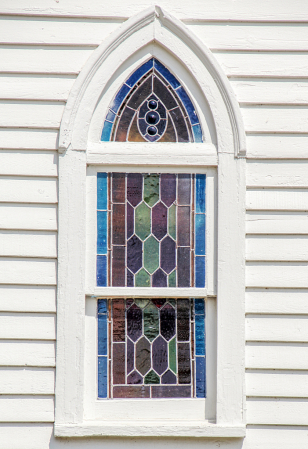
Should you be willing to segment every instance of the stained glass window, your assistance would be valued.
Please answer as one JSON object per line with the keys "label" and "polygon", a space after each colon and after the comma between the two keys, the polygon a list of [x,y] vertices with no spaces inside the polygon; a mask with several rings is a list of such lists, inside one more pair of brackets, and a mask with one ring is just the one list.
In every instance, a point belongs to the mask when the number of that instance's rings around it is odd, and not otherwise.
{"label": "stained glass window", "polygon": [[206,285],[206,178],[205,174],[143,173],[97,173],[97,252],[96,283],[98,287],[195,287],[202,288]]}
{"label": "stained glass window", "polygon": [[169,299],[157,298],[155,299],[98,299],[98,398],[206,398],[205,324],[205,299]]}
{"label": "stained glass window", "polygon": [[104,123],[101,137],[101,141],[138,142],[202,142],[202,131],[198,115],[192,102],[184,87],[168,69],[155,58],[151,58],[134,72],[121,87],[110,104]]}

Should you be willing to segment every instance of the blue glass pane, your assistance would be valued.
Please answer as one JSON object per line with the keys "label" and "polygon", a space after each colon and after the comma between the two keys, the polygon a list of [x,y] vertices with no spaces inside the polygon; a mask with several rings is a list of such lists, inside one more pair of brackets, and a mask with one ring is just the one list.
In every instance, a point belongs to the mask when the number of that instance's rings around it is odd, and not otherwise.
{"label": "blue glass pane", "polygon": [[197,298],[193,301],[195,301],[195,313],[196,315],[200,315],[205,316],[205,303],[204,299],[199,299]]}
{"label": "blue glass pane", "polygon": [[107,314],[98,314],[98,355],[107,355]]}
{"label": "blue glass pane", "polygon": [[205,398],[206,396],[206,377],[205,358],[203,357],[196,357],[196,394],[197,398]]}
{"label": "blue glass pane", "polygon": [[178,81],[170,71],[158,61],[159,60],[154,59],[154,66],[157,71],[165,78],[174,89],[180,87],[180,83]]}
{"label": "blue glass pane", "polygon": [[195,315],[195,346],[196,344],[195,351],[196,355],[203,356],[205,355],[205,317],[202,315]]}
{"label": "blue glass pane", "polygon": [[97,214],[97,254],[107,254],[107,211],[98,211]]}
{"label": "blue glass pane", "polygon": [[100,210],[107,210],[107,173],[97,173],[97,209]]}
{"label": "blue glass pane", "polygon": [[99,299],[98,302],[98,313],[107,313],[107,300],[105,299]]}
{"label": "blue glass pane", "polygon": [[101,141],[110,141],[111,132],[113,124],[113,123],[106,121],[105,120],[104,124],[101,137]]}
{"label": "blue glass pane", "polygon": [[195,287],[200,288],[204,288],[205,286],[205,256],[196,256],[195,259]]}
{"label": "blue glass pane", "polygon": [[202,136],[202,132],[201,127],[198,123],[197,125],[192,126],[192,128],[194,136],[194,141],[197,143],[202,143],[203,141]]}
{"label": "blue glass pane", "polygon": [[113,101],[110,105],[110,109],[116,113],[117,113],[118,110],[124,99],[130,90],[131,88],[125,84],[124,83],[116,95]]}
{"label": "blue glass pane", "polygon": [[107,256],[97,256],[97,286],[103,287],[107,286]]}
{"label": "blue glass pane", "polygon": [[206,195],[206,176],[202,174],[197,174],[196,177],[196,212],[199,213],[205,213],[206,201],[205,203]]}
{"label": "blue glass pane", "polygon": [[98,397],[101,398],[107,398],[107,357],[98,357]]}
{"label": "blue glass pane", "polygon": [[205,255],[206,244],[205,241],[205,214],[196,214],[195,217],[195,254],[198,255]]}
{"label": "blue glass pane", "polygon": [[153,58],[152,58],[140,67],[126,80],[125,84],[126,84],[131,87],[133,87],[136,82],[153,67]]}
{"label": "blue glass pane", "polygon": [[194,107],[191,101],[183,87],[181,85],[176,91],[176,92],[182,101],[185,107],[189,117],[192,125],[200,123]]}
{"label": "blue glass pane", "polygon": [[113,111],[109,110],[106,116],[106,120],[112,122],[114,122],[114,120],[116,116],[116,115]]}

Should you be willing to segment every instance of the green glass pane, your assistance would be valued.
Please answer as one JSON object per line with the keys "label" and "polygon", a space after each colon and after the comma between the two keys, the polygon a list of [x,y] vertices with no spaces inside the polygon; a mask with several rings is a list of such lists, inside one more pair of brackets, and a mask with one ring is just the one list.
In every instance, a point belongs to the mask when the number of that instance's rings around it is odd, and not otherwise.
{"label": "green glass pane", "polygon": [[160,383],[160,379],[158,375],[152,370],[145,376],[144,381],[144,383],[147,384],[158,384]]}
{"label": "green glass pane", "polygon": [[169,343],[169,367],[175,374],[177,373],[176,366],[176,337],[174,337]]}
{"label": "green glass pane", "polygon": [[[176,303],[175,299],[168,299],[168,301],[175,309]],[[169,285],[170,287],[170,284]]]}
{"label": "green glass pane", "polygon": [[176,240],[176,205],[173,204],[168,210],[168,231],[171,237],[175,240]]}
{"label": "green glass pane", "polygon": [[159,266],[159,242],[152,236],[150,236],[144,243],[144,266],[147,271],[151,274],[153,274]]}
{"label": "green glass pane", "polygon": [[138,287],[149,287],[150,285],[150,275],[143,269],[141,269],[135,276],[135,286]]}
{"label": "green glass pane", "polygon": [[156,306],[151,302],[150,302],[144,310],[144,335],[152,342],[156,337],[159,333],[159,312]]}
{"label": "green glass pane", "polygon": [[[176,270],[174,270],[168,277],[168,286],[171,287],[176,287]],[[170,300],[169,302],[171,303]]]}
{"label": "green glass pane", "polygon": [[147,299],[135,299],[135,304],[142,309],[148,304],[149,300]]}
{"label": "green glass pane", "polygon": [[137,236],[144,240],[150,235],[151,231],[151,210],[143,201],[135,210],[135,232]]}
{"label": "green glass pane", "polygon": [[159,199],[159,175],[157,174],[150,174],[144,176],[144,201],[152,207]]}

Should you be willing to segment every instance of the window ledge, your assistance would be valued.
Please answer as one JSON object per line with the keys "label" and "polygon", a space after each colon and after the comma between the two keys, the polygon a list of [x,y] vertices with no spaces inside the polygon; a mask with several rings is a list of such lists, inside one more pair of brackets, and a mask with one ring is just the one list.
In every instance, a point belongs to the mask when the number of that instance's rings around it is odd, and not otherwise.
{"label": "window ledge", "polygon": [[122,423],[117,422],[101,423],[91,423],[87,422],[80,424],[65,425],[55,424],[54,432],[56,437],[108,437],[106,436],[119,437],[184,437],[203,438],[208,437],[237,438],[241,438],[245,437],[246,429],[245,425],[231,426],[227,426],[212,424],[205,422],[201,422],[183,423],[181,420],[176,422],[170,422],[167,426],[164,421],[162,425],[157,422],[151,424],[147,422],[131,423],[132,422]]}

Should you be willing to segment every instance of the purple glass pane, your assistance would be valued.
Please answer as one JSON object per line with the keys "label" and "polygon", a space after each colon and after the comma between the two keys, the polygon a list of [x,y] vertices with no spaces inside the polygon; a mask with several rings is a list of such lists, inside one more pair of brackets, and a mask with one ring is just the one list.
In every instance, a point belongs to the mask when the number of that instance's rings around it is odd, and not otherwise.
{"label": "purple glass pane", "polygon": [[177,244],[180,246],[190,246],[190,206],[179,206],[177,209]]}
{"label": "purple glass pane", "polygon": [[190,311],[190,307],[189,300],[187,299],[178,299],[177,302],[177,333],[178,341],[189,341],[189,331]]}
{"label": "purple glass pane", "polygon": [[127,287],[133,287],[134,285],[134,274],[130,272],[132,271],[127,270]]}
{"label": "purple glass pane", "polygon": [[179,205],[190,205],[191,191],[191,175],[189,174],[179,174],[178,177],[178,196],[177,200]]}
{"label": "purple glass pane", "polygon": [[175,323],[176,325],[175,318],[175,311],[173,307],[168,304],[167,305],[163,307],[160,311],[160,328],[161,334],[167,341],[171,339],[175,334]]}
{"label": "purple glass pane", "polygon": [[160,263],[161,268],[168,274],[175,268],[176,264],[176,245],[175,241],[168,236],[161,241]]}
{"label": "purple glass pane", "polygon": [[153,342],[152,349],[152,364],[153,368],[157,373],[161,375],[168,367],[168,359],[167,342],[160,336]]}
{"label": "purple glass pane", "polygon": [[130,373],[134,368],[134,345],[132,341],[128,338],[127,339],[127,373]]}
{"label": "purple glass pane", "polygon": [[130,384],[141,384],[143,383],[143,379],[141,375],[138,372],[134,371],[129,375],[128,375],[127,379],[127,383]]}
{"label": "purple glass pane", "polygon": [[190,398],[191,396],[191,387],[189,386],[184,385],[178,386],[171,386],[164,385],[160,386],[152,386],[152,398]]}
{"label": "purple glass pane", "polygon": [[127,267],[134,273],[136,273],[142,266],[142,243],[137,236],[134,235],[134,236],[129,239],[127,243]]}
{"label": "purple glass pane", "polygon": [[136,173],[129,173],[127,176],[127,199],[131,204],[134,207],[141,202],[142,198],[142,185],[143,183],[142,174]]}
{"label": "purple glass pane", "polygon": [[162,377],[162,384],[175,384],[177,383],[177,379],[175,374],[172,371],[168,370]]}
{"label": "purple glass pane", "polygon": [[167,209],[165,205],[163,203],[159,202],[152,209],[152,232],[157,239],[160,240],[167,234]]}
{"label": "purple glass pane", "polygon": [[142,332],[142,310],[134,304],[128,309],[127,314],[127,334],[134,342],[141,336]]}
{"label": "purple glass pane", "polygon": [[161,174],[161,200],[165,203],[167,207],[170,207],[175,200],[176,198],[176,175],[174,174]]}
{"label": "purple glass pane", "polygon": [[126,223],[127,239],[131,237],[134,233],[134,208],[128,203],[127,202],[126,209]]}
{"label": "purple glass pane", "polygon": [[113,398],[149,398],[150,396],[150,387],[144,386],[137,386],[132,385],[128,386],[122,386],[114,387],[113,390]]}
{"label": "purple glass pane", "polygon": [[189,384],[191,381],[191,377],[190,356],[190,347],[189,343],[178,343],[178,375],[179,383],[182,384]]}
{"label": "purple glass pane", "polygon": [[167,287],[167,275],[160,269],[159,269],[153,274],[152,279],[152,286],[155,287]]}
{"label": "purple glass pane", "polygon": [[190,248],[188,247],[178,247],[177,252],[177,267],[178,283],[178,287],[189,287],[190,285]]}
{"label": "purple glass pane", "polygon": [[159,298],[155,298],[157,299],[152,299],[153,304],[158,308],[160,308],[165,304],[166,300],[167,299]]}

